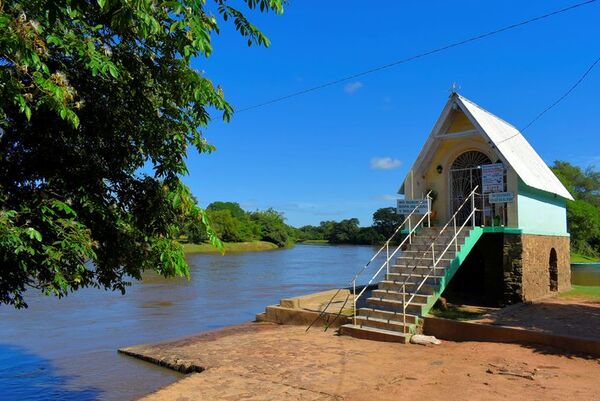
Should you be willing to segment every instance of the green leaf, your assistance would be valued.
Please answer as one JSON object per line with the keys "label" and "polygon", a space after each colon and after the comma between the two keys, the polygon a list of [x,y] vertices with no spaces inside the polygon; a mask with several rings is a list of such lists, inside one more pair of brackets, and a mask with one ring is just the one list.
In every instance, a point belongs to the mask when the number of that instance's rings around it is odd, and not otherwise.
{"label": "green leaf", "polygon": [[97,0],[98,3],[101,9],[104,9],[105,5],[107,0]]}
{"label": "green leaf", "polygon": [[118,78],[118,71],[114,64],[110,63],[108,66],[109,72],[113,78]]}
{"label": "green leaf", "polygon": [[25,230],[28,235],[30,239],[34,239],[41,243],[42,240],[42,236],[40,232],[33,228],[29,227]]}

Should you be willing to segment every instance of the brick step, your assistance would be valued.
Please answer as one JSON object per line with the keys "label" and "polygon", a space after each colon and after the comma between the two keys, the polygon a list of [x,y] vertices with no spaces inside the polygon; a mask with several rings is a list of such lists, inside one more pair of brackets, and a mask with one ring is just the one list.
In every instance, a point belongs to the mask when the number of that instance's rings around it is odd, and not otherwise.
{"label": "brick step", "polygon": [[[359,308],[357,311],[358,316],[370,318],[374,318],[386,320],[391,320],[401,322],[403,321],[403,316],[401,312],[393,311],[389,311],[373,308]],[[415,325],[418,321],[418,316],[407,313],[405,318],[407,323]]]}
{"label": "brick step", "polygon": [[357,325],[347,324],[340,327],[340,334],[345,335],[349,335],[356,338],[371,340],[375,341],[392,342],[407,344],[410,340],[411,334],[406,334],[393,331],[368,327],[361,327]]}
{"label": "brick step", "polygon": [[403,297],[408,301],[412,296],[413,298],[412,302],[417,303],[421,303],[425,304],[428,302],[430,295],[416,293],[393,291],[380,289],[378,290],[372,290],[372,298],[377,298],[393,300],[402,301]]}
{"label": "brick step", "polygon": [[[385,310],[403,312],[403,305],[402,301],[400,301],[389,299],[383,299],[374,297],[366,298],[366,304],[370,306]],[[426,304],[412,302],[406,306],[406,313],[415,314],[413,315],[421,316],[423,315]]]}
{"label": "brick step", "polygon": [[[394,291],[402,291],[402,287],[403,281],[385,280],[378,283],[378,288],[384,290],[386,289]],[[429,285],[426,283],[421,286],[419,290],[419,294],[432,295],[437,287],[436,285]],[[404,288],[408,292],[414,292],[418,286],[419,286],[420,282],[415,280],[411,280],[406,283]]]}
{"label": "brick step", "polygon": [[404,333],[409,333],[414,332],[415,325],[407,323],[406,326],[400,321],[396,321],[384,319],[373,318],[369,318],[361,316],[356,316],[356,325],[362,328],[365,327],[381,329],[397,332]]}

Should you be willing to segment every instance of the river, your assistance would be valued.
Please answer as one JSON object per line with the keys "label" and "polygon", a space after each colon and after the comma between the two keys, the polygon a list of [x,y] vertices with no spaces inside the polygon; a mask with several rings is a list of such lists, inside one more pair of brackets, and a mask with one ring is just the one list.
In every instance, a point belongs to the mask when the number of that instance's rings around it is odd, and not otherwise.
{"label": "river", "polygon": [[[188,255],[192,279],[164,279],[148,273],[142,282],[135,282],[125,295],[86,288],[61,300],[32,292],[28,295],[29,309],[16,310],[0,305],[0,400],[122,400],[135,399],[180,378],[180,374],[116,353],[118,348],[137,344],[162,341],[252,320],[266,305],[275,304],[280,298],[304,294],[346,285],[355,272],[373,255],[374,247],[362,246],[299,245],[290,249],[263,252],[220,255]],[[573,268],[573,284],[600,285],[600,268]]]}
{"label": "river", "polygon": [[125,295],[93,289],[85,289],[60,300],[33,292],[29,293],[27,310],[14,310],[10,307],[0,305],[0,400],[125,400],[139,397],[180,378],[180,374],[116,353],[117,348],[144,343],[162,341],[252,320],[267,305],[278,303],[278,299],[347,285],[354,273],[372,256],[374,247],[362,246],[298,245],[290,249],[222,255],[188,255],[192,279],[165,279],[148,273],[142,282],[133,283]]}

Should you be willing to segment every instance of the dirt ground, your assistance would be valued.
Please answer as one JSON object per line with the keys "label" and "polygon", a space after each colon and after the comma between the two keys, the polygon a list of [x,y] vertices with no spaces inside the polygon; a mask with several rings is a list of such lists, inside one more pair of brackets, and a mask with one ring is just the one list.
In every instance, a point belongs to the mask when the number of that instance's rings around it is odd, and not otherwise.
{"label": "dirt ground", "polygon": [[570,355],[555,349],[540,346],[475,342],[445,342],[436,346],[403,345],[355,339],[347,336],[337,336],[334,331],[324,332],[318,328],[306,333],[302,326],[282,326],[266,323],[250,323],[163,344],[130,347],[125,351],[154,359],[168,365],[195,367],[205,371],[191,374],[178,382],[147,396],[142,400],[345,400],[349,401],[402,400],[505,400],[510,399],[533,400],[600,400],[600,359],[582,355]]}
{"label": "dirt ground", "polygon": [[554,297],[530,303],[517,304],[487,314],[481,319],[471,321],[475,322],[521,328],[566,336],[570,336],[600,340],[600,304],[599,300],[565,299]]}

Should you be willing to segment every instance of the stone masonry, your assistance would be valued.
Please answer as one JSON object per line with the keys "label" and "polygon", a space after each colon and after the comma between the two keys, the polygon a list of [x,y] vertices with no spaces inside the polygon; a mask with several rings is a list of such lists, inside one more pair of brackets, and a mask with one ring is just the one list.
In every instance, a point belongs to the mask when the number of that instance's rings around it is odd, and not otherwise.
{"label": "stone masonry", "polygon": [[554,236],[525,234],[521,235],[505,234],[503,244],[504,299],[506,303],[512,303],[537,299],[551,293],[550,284],[550,256],[553,248],[557,255],[556,266],[558,277],[557,283],[559,292],[566,291],[571,288],[570,281],[570,238],[566,236]]}

